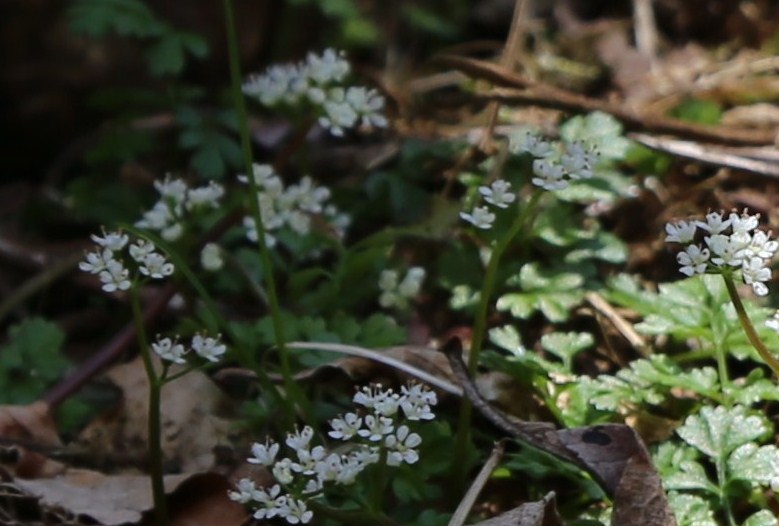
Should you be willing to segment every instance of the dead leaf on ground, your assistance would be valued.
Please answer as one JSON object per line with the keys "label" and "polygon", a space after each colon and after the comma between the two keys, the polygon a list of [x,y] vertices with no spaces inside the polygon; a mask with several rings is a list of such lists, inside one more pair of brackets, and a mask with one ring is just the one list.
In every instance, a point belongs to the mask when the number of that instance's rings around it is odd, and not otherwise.
{"label": "dead leaf on ground", "polygon": [[[181,472],[195,473],[208,470],[214,463],[213,447],[221,443],[225,443],[230,424],[227,420],[216,415],[227,405],[226,397],[206,375],[198,371],[192,371],[163,387],[161,398],[162,428],[162,446],[166,464],[175,464]],[[82,434],[80,441],[95,448],[108,450],[139,449],[145,450],[147,442],[148,385],[141,357],[131,362],[114,367],[105,374],[122,392],[122,405],[118,411],[92,422]],[[171,374],[176,374],[176,369],[171,367]]]}
{"label": "dead leaf on ground", "polygon": [[[16,450],[12,456],[13,462],[5,467],[11,471],[16,477],[30,478],[50,477],[62,471],[66,467],[61,463],[49,458],[39,450],[51,449],[59,449],[62,445],[48,404],[41,401],[29,405],[21,406],[0,406],[0,437],[8,441],[4,448],[12,448]],[[19,445],[13,445],[17,440]]]}
{"label": "dead leaf on ground", "polygon": [[525,503],[496,517],[475,524],[474,526],[563,526],[563,523],[556,509],[554,492],[549,492],[544,498],[538,501]]}
{"label": "dead leaf on ground", "polygon": [[[77,515],[89,517],[106,526],[141,522],[146,514],[152,516],[153,502],[150,481],[146,475],[105,475],[95,471],[72,469],[54,478],[28,481],[16,480],[15,485],[27,493],[40,499],[40,506],[64,508]],[[169,497],[171,518],[173,526],[238,526],[246,520],[246,513],[242,506],[230,500],[227,496],[229,484],[226,478],[220,475],[207,473],[192,475],[171,475],[165,477],[165,489]]]}

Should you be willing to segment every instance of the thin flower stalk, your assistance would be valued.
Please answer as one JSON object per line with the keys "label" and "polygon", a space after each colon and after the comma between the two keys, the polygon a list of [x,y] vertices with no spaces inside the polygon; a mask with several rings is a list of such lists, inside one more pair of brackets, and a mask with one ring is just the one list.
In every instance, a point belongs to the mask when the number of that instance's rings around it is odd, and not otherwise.
{"label": "thin flower stalk", "polygon": [[276,346],[279,354],[281,370],[285,389],[292,401],[293,406],[286,409],[285,414],[291,421],[295,414],[294,405],[298,406],[306,415],[310,414],[305,396],[293,380],[278,295],[275,282],[272,262],[266,240],[266,233],[261,210],[257,199],[252,196],[258,195],[258,186],[252,174],[254,164],[248,122],[248,115],[243,94],[236,28],[231,0],[224,0],[225,21],[227,32],[229,63],[231,79],[231,89],[233,101],[238,118],[240,139],[245,171],[249,175],[248,180],[250,191],[249,207],[257,229],[257,239],[263,272],[265,279]]}

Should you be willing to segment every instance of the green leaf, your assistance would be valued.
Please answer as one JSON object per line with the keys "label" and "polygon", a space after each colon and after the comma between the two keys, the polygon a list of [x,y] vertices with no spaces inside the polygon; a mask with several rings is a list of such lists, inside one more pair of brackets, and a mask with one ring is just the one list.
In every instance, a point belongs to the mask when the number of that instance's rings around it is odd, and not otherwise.
{"label": "green leaf", "polygon": [[0,357],[3,366],[0,370],[0,403],[11,403],[16,404],[29,403],[40,397],[43,391],[66,372],[70,362],[59,351],[66,337],[56,324],[40,318],[31,318],[9,328],[9,342],[0,349]]}
{"label": "green leaf", "polygon": [[179,35],[175,33],[171,33],[163,36],[147,50],[146,55],[149,65],[151,73],[155,76],[161,76],[167,74],[178,74],[183,70],[185,63],[185,57],[184,48]]}
{"label": "green leaf", "polygon": [[561,359],[566,369],[570,369],[573,357],[578,353],[593,346],[594,342],[594,338],[591,334],[574,332],[560,333],[556,332],[543,335],[541,339],[541,344],[543,348]]}
{"label": "green leaf", "polygon": [[491,342],[509,352],[515,356],[519,356],[524,355],[527,351],[521,342],[520,336],[516,328],[510,325],[506,325],[501,327],[496,327],[489,330],[489,338]]}
{"label": "green leaf", "polygon": [[675,490],[704,490],[715,495],[719,495],[719,488],[708,479],[704,468],[699,462],[691,460],[685,460],[678,464],[676,472],[664,478],[663,482],[666,489]]}
{"label": "green leaf", "polygon": [[596,148],[604,160],[621,160],[626,154],[631,144],[622,134],[622,124],[611,115],[597,111],[584,116],[577,116],[567,121],[561,126],[560,135],[567,142],[581,141]]}
{"label": "green leaf", "polygon": [[550,271],[542,273],[535,262],[523,266],[518,276],[507,281],[509,285],[516,284],[520,286],[523,292],[508,293],[501,296],[497,302],[497,309],[501,311],[510,311],[513,316],[523,319],[530,317],[533,313],[539,310],[552,322],[562,322],[568,318],[570,309],[581,302],[584,294],[582,287],[584,279],[581,275],[569,272]]}
{"label": "green leaf", "polygon": [[715,520],[712,508],[709,501],[696,495],[674,492],[669,492],[668,497],[669,503],[676,516],[678,526],[719,526],[719,523]]}
{"label": "green leaf", "polygon": [[686,442],[713,459],[725,458],[738,447],[764,436],[772,430],[764,416],[753,413],[749,414],[744,406],[736,406],[730,409],[720,406],[714,408],[704,406],[698,414],[689,416],[685,421],[684,425],[677,429],[677,434]]}
{"label": "green leaf", "polygon": [[779,449],[773,445],[758,446],[753,441],[739,446],[728,458],[728,478],[745,480],[758,485],[769,486],[775,491],[779,489]]}
{"label": "green leaf", "polygon": [[763,509],[759,511],[748,518],[743,524],[743,526],[776,526],[778,523],[777,519],[771,511]]}
{"label": "green leaf", "polygon": [[723,111],[721,105],[715,102],[711,101],[695,99],[687,99],[679,104],[669,112],[670,115],[679,119],[700,124],[714,125],[719,123],[722,117]]}
{"label": "green leaf", "polygon": [[83,34],[93,37],[101,37],[113,32],[123,36],[150,37],[159,35],[165,31],[165,26],[145,4],[137,0],[76,0],[68,11],[71,30],[76,33]]}

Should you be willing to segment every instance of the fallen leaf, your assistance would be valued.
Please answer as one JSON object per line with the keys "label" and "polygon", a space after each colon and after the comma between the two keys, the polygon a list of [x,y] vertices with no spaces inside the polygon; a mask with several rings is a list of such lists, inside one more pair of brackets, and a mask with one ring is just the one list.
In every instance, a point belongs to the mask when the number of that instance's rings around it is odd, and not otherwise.
{"label": "fallen leaf", "polygon": [[23,406],[0,406],[0,437],[6,440],[6,447],[11,447],[15,449],[12,465],[6,466],[16,477],[31,478],[50,477],[64,470],[65,466],[61,463],[47,457],[43,452],[47,449],[59,449],[62,445],[48,404],[42,401]]}
{"label": "fallen leaf", "polygon": [[525,503],[496,517],[475,524],[474,526],[563,526],[563,523],[556,509],[554,492],[549,492],[544,498],[538,501]]}

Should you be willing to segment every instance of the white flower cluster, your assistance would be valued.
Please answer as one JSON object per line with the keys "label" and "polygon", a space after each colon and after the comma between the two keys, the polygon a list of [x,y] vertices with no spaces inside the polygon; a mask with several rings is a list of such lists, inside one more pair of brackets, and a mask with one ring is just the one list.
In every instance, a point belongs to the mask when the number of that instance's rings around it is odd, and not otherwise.
{"label": "white flower cluster", "polygon": [[535,185],[551,191],[566,189],[569,180],[586,179],[592,177],[594,167],[598,160],[599,155],[596,150],[579,141],[569,143],[565,142],[554,143],[545,140],[530,130],[526,130],[511,137],[509,148],[515,154],[527,153],[534,157],[533,166],[534,176],[531,181]]}
{"label": "white flower cluster", "polygon": [[214,338],[196,334],[191,341],[190,349],[185,348],[183,344],[174,341],[169,337],[160,338],[155,342],[151,344],[152,350],[163,360],[178,364],[182,364],[186,363],[185,357],[191,348],[198,356],[216,364],[226,352],[226,346],[220,342],[221,335]]}
{"label": "white flower cluster", "polygon": [[424,268],[420,267],[411,267],[401,281],[398,272],[394,270],[385,270],[381,272],[378,284],[382,292],[379,298],[380,305],[385,308],[390,308],[394,307],[402,310],[406,308],[410,299],[414,298],[419,292],[426,273]]}
{"label": "white flower cluster", "polygon": [[[759,222],[759,214],[749,215],[746,210],[740,214],[733,212],[725,219],[721,213],[713,212],[707,214],[705,221],[679,221],[667,224],[665,241],[679,243],[685,246],[684,250],[677,254],[677,260],[680,265],[680,271],[687,276],[704,273],[708,271],[720,272],[724,269],[740,269],[744,282],[752,287],[756,294],[762,296],[767,295],[768,289],[765,283],[771,279],[770,261],[779,248],[779,242],[770,239],[770,234],[757,229]],[[698,228],[705,233],[703,245],[693,242]]]}
{"label": "white flower cluster", "polygon": [[[298,184],[285,188],[283,182],[270,165],[254,164],[253,169],[253,176],[258,189],[257,198],[266,234],[265,242],[270,248],[276,244],[276,238],[270,232],[286,226],[299,235],[307,235],[311,232],[312,215],[321,215],[339,238],[343,237],[350,222],[349,216],[341,213],[333,204],[327,204],[331,194],[328,188],[316,185],[310,177],[304,176]],[[249,239],[256,242],[258,238],[256,224],[253,217],[247,216],[242,220]],[[248,178],[244,175],[237,176],[241,182],[248,183]]]}
{"label": "white flower cluster", "polygon": [[[129,289],[131,284],[130,271],[126,266],[124,260],[116,254],[121,252],[129,242],[129,236],[120,232],[103,233],[103,237],[92,234],[91,238],[98,246],[95,251],[85,255],[86,260],[79,263],[79,268],[83,271],[98,275],[102,283],[102,289],[107,292],[123,291]],[[129,254],[136,263],[139,272],[143,275],[153,279],[162,279],[174,273],[174,266],[161,254],[155,252],[156,247],[150,242],[140,239],[129,246]]]}
{"label": "white flower cluster", "polygon": [[[498,179],[489,186],[483,186],[479,187],[479,192],[486,202],[498,208],[505,209],[516,200],[516,194],[511,191],[511,184],[504,180]],[[490,229],[496,217],[486,206],[476,206],[470,213],[460,212],[460,217],[471,224],[480,229]]]}
{"label": "white flower cluster", "polygon": [[229,493],[230,499],[254,507],[254,519],[284,518],[290,524],[307,523],[313,519],[313,512],[307,509],[306,501],[322,493],[330,485],[350,485],[368,465],[379,463],[383,457],[389,467],[415,463],[420,459],[416,448],[422,443],[421,437],[400,421],[401,417],[408,421],[430,420],[435,418],[431,408],[438,402],[435,393],[418,384],[401,387],[401,393],[381,389],[381,385],[361,388],[352,400],[364,408],[364,414],[348,413],[331,421],[328,435],[335,440],[351,443],[344,454],[342,446],[336,452],[310,444],[315,432],[309,426],[288,435],[284,444],[295,453],[292,457],[277,458],[281,445],[269,440],[264,443],[254,443],[249,463],[265,466],[271,470],[277,483],[270,488],[259,488],[249,479],[240,479],[235,490]]}
{"label": "white flower cluster", "polygon": [[134,226],[160,232],[161,237],[168,241],[174,241],[180,238],[184,230],[184,220],[185,213],[201,208],[208,207],[216,208],[224,194],[224,188],[213,180],[207,185],[191,189],[183,179],[173,178],[167,175],[164,181],[155,181],[154,186],[160,195],[160,199]]}
{"label": "white flower cluster", "polygon": [[309,53],[306,60],[297,64],[275,65],[268,68],[264,74],[251,76],[243,85],[243,92],[248,96],[256,97],[264,106],[274,106],[280,103],[296,106],[306,102],[318,109],[321,114],[318,122],[333,134],[339,136],[343,135],[344,130],[360,125],[367,127],[385,127],[388,121],[381,113],[384,106],[384,98],[375,91],[359,86],[344,86],[343,82],[352,69],[342,53],[329,48],[320,55]]}

